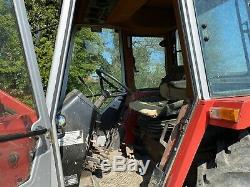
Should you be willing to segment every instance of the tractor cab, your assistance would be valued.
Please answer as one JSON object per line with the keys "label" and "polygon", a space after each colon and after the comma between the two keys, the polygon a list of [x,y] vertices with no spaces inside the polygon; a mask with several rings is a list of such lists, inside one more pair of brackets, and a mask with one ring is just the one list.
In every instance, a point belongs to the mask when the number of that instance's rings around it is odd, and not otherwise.
{"label": "tractor cab", "polygon": [[[66,126],[62,128],[63,133],[59,140],[65,184],[69,186],[72,178],[81,185],[93,185],[97,183],[103,186],[107,185],[110,181],[114,181],[115,185],[130,186],[148,185],[155,186],[184,184],[192,186],[198,185],[198,181],[205,184],[207,179],[202,175],[197,174],[197,165],[201,165],[200,160],[186,164],[184,155],[193,150],[197,150],[202,137],[205,133],[206,125],[198,127],[198,123],[208,124],[208,117],[215,120],[210,123],[216,126],[224,125],[220,121],[232,121],[238,109],[228,106],[226,101],[220,101],[219,108],[213,102],[208,109],[202,109],[203,104],[199,102],[213,98],[241,95],[248,89],[247,74],[240,73],[247,65],[249,39],[244,30],[244,24],[248,19],[248,5],[243,2],[223,1],[206,2],[202,1],[187,2],[183,1],[167,1],[163,0],[130,2],[123,0],[118,1],[76,1],[69,26],[65,24],[66,19],[61,20],[69,33],[65,34],[65,30],[59,30],[53,65],[51,73],[56,75],[51,77],[47,94],[47,101],[56,119],[64,118]],[[213,153],[217,141],[220,135],[214,137],[211,132],[221,131],[216,129],[209,131],[204,141],[215,138],[211,141],[207,141],[213,145]],[[135,164],[136,169],[131,172],[127,171],[132,161],[145,163],[148,171],[140,175],[144,165]],[[121,173],[117,174],[116,169],[117,159],[127,166]],[[229,29],[237,39],[228,41],[225,47]],[[184,137],[196,142],[182,145]],[[242,46],[239,58],[234,46]],[[187,136],[187,130],[192,128],[191,122],[197,125]],[[224,18],[232,16],[234,21],[228,23]],[[82,140],[70,141],[73,137],[77,138],[79,133]],[[185,177],[192,163],[196,169],[190,169],[190,174]],[[194,129],[204,128],[195,136]],[[225,110],[227,114],[223,117],[217,115]],[[184,146],[186,153],[181,152],[181,145]],[[55,109],[53,99],[58,102]],[[60,92],[58,97],[50,97]],[[119,181],[122,175],[125,181]],[[204,161],[211,158],[205,157]],[[62,54],[62,50],[68,50]],[[180,171],[186,173],[182,175]]]}
{"label": "tractor cab", "polygon": [[[65,184],[69,184],[72,176],[81,185],[94,185],[85,183],[90,176],[101,185],[105,185],[108,181],[115,180],[119,181],[119,175],[113,176],[117,173],[108,167],[107,172],[104,167],[104,162],[113,163],[117,158],[126,160],[125,165],[132,161],[138,164],[132,172],[124,171],[124,186],[129,185],[130,179],[134,180],[132,186],[160,184],[162,179],[155,175],[150,179],[155,168],[161,168],[162,174],[166,163],[162,158],[172,132],[178,129],[177,124],[181,122],[186,112],[191,110],[194,99],[191,79],[187,62],[184,56],[180,40],[180,33],[178,29],[175,8],[176,4],[171,1],[147,1],[143,2],[111,1],[104,2],[92,1],[77,1],[72,19],[69,51],[65,60],[63,78],[56,117],[65,119],[65,127],[62,127],[62,134],[58,141],[61,149],[63,171],[65,178]],[[148,164],[147,169],[143,175],[139,174],[140,162]],[[57,83],[50,83],[47,95],[51,95]],[[75,140],[76,143],[68,141],[73,137],[77,138],[79,134],[84,141]],[[53,66],[52,71],[58,71]],[[174,138],[180,135],[179,131]],[[174,149],[171,145],[168,149]],[[60,65],[64,63],[60,60]],[[155,182],[153,177],[157,178]]]}
{"label": "tractor cab", "polygon": [[249,2],[244,0],[192,0],[140,0],[136,1],[116,0],[62,0],[60,20],[46,96],[43,91],[31,35],[23,0],[0,0],[1,39],[0,53],[0,186],[167,186],[171,187],[188,186],[248,186],[250,182],[249,148],[250,144],[249,127],[250,90],[249,61],[250,37],[248,28],[250,19]]}

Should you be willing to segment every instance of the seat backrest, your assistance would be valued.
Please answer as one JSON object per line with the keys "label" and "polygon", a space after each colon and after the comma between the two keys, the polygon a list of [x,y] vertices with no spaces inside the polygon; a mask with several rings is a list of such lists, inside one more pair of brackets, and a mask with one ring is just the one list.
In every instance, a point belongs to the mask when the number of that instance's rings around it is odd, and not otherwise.
{"label": "seat backrest", "polygon": [[185,100],[186,98],[186,80],[179,80],[181,81],[177,81],[163,82],[160,86],[160,95],[164,98],[168,100]]}

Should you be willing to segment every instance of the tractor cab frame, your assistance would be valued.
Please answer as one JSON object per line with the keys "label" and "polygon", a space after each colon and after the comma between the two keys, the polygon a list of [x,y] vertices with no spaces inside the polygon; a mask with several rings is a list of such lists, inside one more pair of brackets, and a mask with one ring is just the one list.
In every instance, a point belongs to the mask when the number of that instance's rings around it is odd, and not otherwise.
{"label": "tractor cab frame", "polygon": [[[249,184],[250,174],[249,158],[250,152],[248,148],[250,143],[249,132],[250,85],[249,66],[250,38],[248,26],[250,21],[249,2],[234,0],[221,1],[189,0],[144,0],[133,2],[122,0],[89,1],[81,0],[66,0],[62,2],[60,21],[46,97],[46,104],[27,19],[23,0],[0,1],[3,12],[0,17],[9,16],[14,20],[11,31],[20,38],[19,46],[24,55],[19,58],[13,52],[13,58],[7,58],[15,47],[10,37],[3,40],[7,47],[1,47],[0,63],[5,71],[1,72],[0,95],[0,157],[3,162],[0,167],[0,174],[7,172],[8,178],[0,177],[0,184],[8,184],[8,186],[75,186],[94,185],[97,181],[102,185],[114,180],[106,175],[100,167],[104,160],[112,160],[115,154],[129,160],[131,156],[141,160],[146,157],[153,164],[147,172],[148,177],[142,177],[141,185],[164,186],[198,186],[215,185],[226,186],[230,184],[243,186]],[[10,74],[15,77],[26,67],[25,86],[20,86],[21,92],[15,91],[15,86],[7,84],[8,75],[7,67],[12,65],[12,60],[22,64],[18,73]],[[99,85],[100,93],[94,94],[88,83]],[[72,87],[70,81],[77,77],[82,87]],[[147,61],[151,65],[148,69],[146,76],[140,76]],[[115,62],[120,66],[119,77],[116,76],[118,69],[109,69]],[[123,185],[140,185],[140,183],[131,184],[129,180],[133,178],[129,175]],[[107,54],[108,49],[97,56],[98,49],[107,47],[112,54]],[[97,71],[89,70],[93,64],[102,62],[102,66],[97,66]],[[74,77],[74,72],[80,72],[80,68],[87,73]],[[164,77],[156,77],[160,72],[164,72]],[[108,40],[114,44],[103,44]],[[152,72],[157,72],[150,80]],[[91,61],[84,60],[87,55]],[[139,84],[152,86],[140,87]],[[93,176],[100,178],[94,181]],[[101,177],[96,173],[101,171]],[[92,182],[88,183],[90,177]]]}

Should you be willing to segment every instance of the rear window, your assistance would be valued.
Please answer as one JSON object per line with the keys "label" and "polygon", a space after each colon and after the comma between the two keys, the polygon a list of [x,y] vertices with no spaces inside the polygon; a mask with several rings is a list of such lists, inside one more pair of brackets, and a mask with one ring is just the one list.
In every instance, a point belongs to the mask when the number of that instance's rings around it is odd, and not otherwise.
{"label": "rear window", "polygon": [[166,76],[165,67],[165,48],[160,46],[159,43],[165,38],[157,37],[132,37],[132,43],[133,53],[135,64],[134,79],[135,77],[135,85],[137,89],[151,88],[155,88],[159,87],[162,78]]}

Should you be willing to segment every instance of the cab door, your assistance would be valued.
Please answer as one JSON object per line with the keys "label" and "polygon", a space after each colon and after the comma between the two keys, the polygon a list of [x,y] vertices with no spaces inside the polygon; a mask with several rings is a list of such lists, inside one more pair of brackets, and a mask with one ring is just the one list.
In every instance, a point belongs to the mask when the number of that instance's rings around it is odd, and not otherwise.
{"label": "cab door", "polygon": [[23,0],[0,0],[0,186],[14,187],[15,186],[63,186],[57,178],[60,166],[60,161],[56,163],[56,152],[52,143],[56,137],[52,136],[51,124],[49,119],[37,63],[30,30]]}

